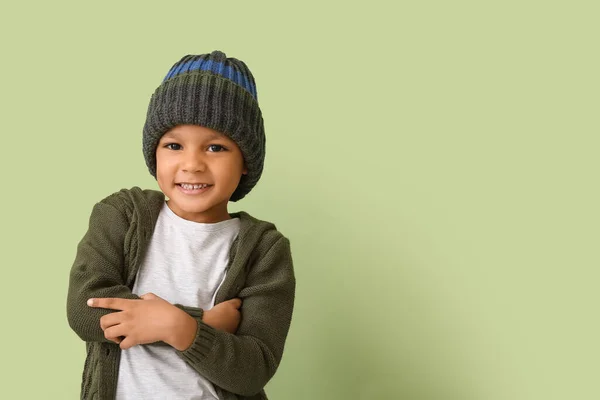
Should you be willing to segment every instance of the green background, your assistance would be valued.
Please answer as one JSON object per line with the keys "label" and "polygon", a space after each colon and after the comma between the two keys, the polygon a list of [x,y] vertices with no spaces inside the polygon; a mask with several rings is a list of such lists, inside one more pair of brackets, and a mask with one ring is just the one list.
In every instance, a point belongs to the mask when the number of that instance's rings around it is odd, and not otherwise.
{"label": "green background", "polygon": [[0,399],[78,399],[85,345],[68,326],[65,307],[69,271],[94,202],[124,187],[159,188],[145,167],[141,149],[141,131],[149,98],[171,66],[184,55],[220,50],[247,63],[255,77],[267,135],[267,155],[263,177],[250,196],[230,207],[273,222],[291,241],[297,278],[297,301],[281,367],[266,388],[271,399],[429,399],[535,400],[600,398],[598,333],[599,157],[599,8],[594,1],[535,1],[317,2],[37,2],[0,5],[2,144],[1,149],[2,208],[1,372]]}

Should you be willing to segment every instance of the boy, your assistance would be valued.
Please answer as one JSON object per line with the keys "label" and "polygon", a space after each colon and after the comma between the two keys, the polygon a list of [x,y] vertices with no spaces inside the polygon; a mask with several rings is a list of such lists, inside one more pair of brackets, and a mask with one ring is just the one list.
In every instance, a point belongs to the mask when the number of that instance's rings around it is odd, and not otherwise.
{"label": "boy", "polygon": [[261,176],[265,153],[264,126],[253,77],[246,64],[219,51],[208,54],[188,55],[175,63],[151,98],[143,131],[143,151],[146,164],[162,190],[123,189],[96,203],[90,217],[88,230],[78,245],[75,260],[70,272],[67,305],[68,324],[86,344],[87,352],[81,386],[81,399],[267,399],[264,387],[274,374],[281,360],[294,306],[295,280],[289,240],[271,223],[257,219],[245,212],[227,213],[228,202],[241,200],[254,186]]}

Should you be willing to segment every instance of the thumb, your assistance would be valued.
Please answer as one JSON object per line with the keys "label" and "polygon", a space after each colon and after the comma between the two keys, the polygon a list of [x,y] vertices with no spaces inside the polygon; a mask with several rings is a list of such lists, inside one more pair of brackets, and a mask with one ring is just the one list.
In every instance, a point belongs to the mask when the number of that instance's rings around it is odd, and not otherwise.
{"label": "thumb", "polygon": [[155,299],[159,297],[154,294],[154,293],[149,292],[149,293],[144,294],[140,296],[141,299],[148,300]]}

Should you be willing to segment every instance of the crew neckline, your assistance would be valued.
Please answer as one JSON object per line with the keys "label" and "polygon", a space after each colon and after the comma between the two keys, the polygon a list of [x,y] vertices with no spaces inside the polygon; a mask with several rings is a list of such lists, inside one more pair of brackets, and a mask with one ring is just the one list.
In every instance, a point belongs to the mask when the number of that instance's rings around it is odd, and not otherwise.
{"label": "crew neckline", "polygon": [[240,217],[233,217],[230,219],[214,223],[205,223],[187,220],[179,216],[172,211],[165,200],[163,204],[162,211],[177,225],[185,228],[209,232],[212,232],[228,228],[229,227],[234,226],[240,223]]}

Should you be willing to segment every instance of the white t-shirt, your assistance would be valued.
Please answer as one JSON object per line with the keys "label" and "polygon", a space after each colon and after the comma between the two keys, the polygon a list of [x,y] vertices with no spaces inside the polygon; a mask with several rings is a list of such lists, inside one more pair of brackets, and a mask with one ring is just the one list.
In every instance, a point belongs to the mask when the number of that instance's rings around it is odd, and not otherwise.
{"label": "white t-shirt", "polygon": [[[139,295],[151,292],[174,304],[178,303],[188,306],[199,307],[207,310],[213,307],[217,291],[224,279],[231,245],[239,233],[240,223],[239,217],[215,223],[200,223],[186,220],[176,215],[165,202],[161,210],[146,254],[138,271],[132,292]],[[145,344],[134,346],[121,352],[116,396],[117,400],[149,399],[190,400],[218,400],[214,386],[179,357],[173,347],[167,345]]]}

